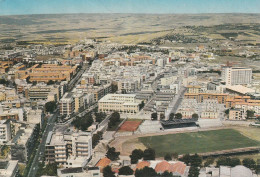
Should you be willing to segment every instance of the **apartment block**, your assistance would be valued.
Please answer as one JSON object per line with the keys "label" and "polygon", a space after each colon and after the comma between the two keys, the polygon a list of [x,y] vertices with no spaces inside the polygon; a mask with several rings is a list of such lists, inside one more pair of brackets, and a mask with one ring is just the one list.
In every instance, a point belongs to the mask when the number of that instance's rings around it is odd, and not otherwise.
{"label": "apartment block", "polygon": [[67,92],[60,101],[59,104],[59,108],[61,116],[62,115],[68,115],[72,114],[75,110],[75,100],[73,96],[73,93],[69,92]]}
{"label": "apartment block", "polygon": [[138,112],[139,112],[139,103],[137,103],[136,98],[136,94],[109,94],[100,99],[98,103],[98,108],[100,112],[110,112],[117,111],[121,113],[125,113],[134,114]]}
{"label": "apartment block", "polygon": [[223,81],[227,84],[225,85],[237,85],[250,84],[252,80],[252,70],[251,68],[237,67],[233,67],[225,66],[227,67],[223,67],[222,70],[221,76]]}
{"label": "apartment block", "polygon": [[53,163],[55,162],[66,167],[84,167],[91,157],[92,155],[92,137],[90,133],[86,132],[77,132],[68,131],[64,132],[49,132],[46,142],[45,156],[47,164],[48,163]]}
{"label": "apartment block", "polygon": [[0,120],[0,144],[3,144],[11,140],[11,127],[10,120]]}
{"label": "apartment block", "polygon": [[18,161],[16,160],[0,160],[0,176],[3,177],[15,177],[17,176],[19,172]]}

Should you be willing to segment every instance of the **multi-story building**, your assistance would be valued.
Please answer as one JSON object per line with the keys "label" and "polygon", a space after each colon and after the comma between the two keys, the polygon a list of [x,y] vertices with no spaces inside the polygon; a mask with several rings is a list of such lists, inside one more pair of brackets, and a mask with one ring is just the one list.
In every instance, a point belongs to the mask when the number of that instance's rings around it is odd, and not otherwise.
{"label": "multi-story building", "polygon": [[230,109],[229,114],[229,120],[241,120],[245,119],[245,115],[242,110],[243,109],[239,109],[238,108],[234,109]]}
{"label": "multi-story building", "polygon": [[184,96],[185,99],[195,99],[200,103],[204,101],[204,100],[211,99],[211,100],[214,99],[218,101],[218,103],[222,104],[226,104],[226,99],[227,101],[228,94],[218,93],[185,93]]}
{"label": "multi-story building", "polygon": [[3,177],[15,177],[17,176],[19,172],[18,161],[16,160],[0,160],[0,176]]}
{"label": "multi-story building", "polygon": [[58,101],[60,98],[60,87],[56,85],[55,86],[51,85],[42,84],[38,84],[35,86],[30,87],[26,89],[25,90],[25,96],[27,99],[34,100],[43,100],[54,101]]}
{"label": "multi-story building", "polygon": [[55,64],[44,64],[40,66],[38,63],[30,68],[23,70],[22,69],[17,71],[16,70],[15,77],[17,79],[29,79],[30,82],[47,82],[51,80],[54,81],[66,81],[64,80],[70,81],[72,77],[72,76],[76,74],[77,66],[73,66],[73,67],[65,65],[60,66]]}
{"label": "multi-story building", "polygon": [[60,114],[63,115],[68,115],[72,114],[75,110],[75,100],[72,93],[70,92],[69,92],[65,94],[61,100],[60,99],[59,106]]}
{"label": "multi-story building", "polygon": [[73,132],[69,131],[69,132],[65,131],[67,132],[54,132],[56,133],[51,132],[49,133],[46,141],[46,145],[45,154],[46,162],[50,163],[54,163],[55,162],[66,167],[84,167],[91,157],[92,155],[92,138],[91,133],[83,132]]}
{"label": "multi-story building", "polygon": [[36,143],[39,132],[39,126],[38,126],[34,124],[28,124],[22,123],[22,124],[16,134],[12,139],[11,144],[11,159],[14,160],[18,160],[18,161],[23,163],[27,162],[30,158],[34,148],[35,148],[35,143]]}
{"label": "multi-story building", "polygon": [[109,94],[100,99],[98,103],[98,108],[100,112],[111,112],[116,111],[121,113],[125,113],[134,114],[138,112],[139,112],[139,104],[136,100],[136,94]]}
{"label": "multi-story building", "polygon": [[11,129],[10,120],[0,120],[0,144],[6,143],[7,142],[11,140]]}
{"label": "multi-story building", "polygon": [[225,66],[227,67],[223,67],[222,72],[222,79],[226,84],[227,85],[231,85],[250,84],[252,80],[252,70],[251,68],[239,67],[235,67]]}

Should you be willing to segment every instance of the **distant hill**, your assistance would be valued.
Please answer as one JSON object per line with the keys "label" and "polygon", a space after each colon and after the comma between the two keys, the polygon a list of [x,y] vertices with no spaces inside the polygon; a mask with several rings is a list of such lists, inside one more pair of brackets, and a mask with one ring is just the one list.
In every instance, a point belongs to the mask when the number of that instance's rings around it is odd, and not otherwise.
{"label": "distant hill", "polygon": [[[260,14],[164,14],[160,15],[150,14],[59,14],[55,15],[52,14],[48,15],[31,15],[9,16],[0,16],[0,42],[13,42],[18,40],[33,41],[39,41],[50,42],[54,41],[64,43],[86,37],[105,38],[111,39],[116,38],[120,41],[120,39],[127,39],[126,36],[140,36],[137,38],[128,41],[131,43],[137,40],[137,42],[144,41],[148,39],[164,35],[169,31],[186,26],[209,26],[225,24],[260,24]],[[138,39],[143,36],[145,36],[142,40]]]}

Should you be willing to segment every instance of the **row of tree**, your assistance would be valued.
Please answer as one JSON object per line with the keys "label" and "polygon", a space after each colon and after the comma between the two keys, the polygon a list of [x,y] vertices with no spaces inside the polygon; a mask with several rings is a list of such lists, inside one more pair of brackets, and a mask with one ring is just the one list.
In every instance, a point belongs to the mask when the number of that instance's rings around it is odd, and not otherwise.
{"label": "row of tree", "polygon": [[87,114],[83,117],[79,117],[77,116],[71,123],[74,127],[80,130],[85,131],[91,126],[94,121],[92,116],[91,114]]}

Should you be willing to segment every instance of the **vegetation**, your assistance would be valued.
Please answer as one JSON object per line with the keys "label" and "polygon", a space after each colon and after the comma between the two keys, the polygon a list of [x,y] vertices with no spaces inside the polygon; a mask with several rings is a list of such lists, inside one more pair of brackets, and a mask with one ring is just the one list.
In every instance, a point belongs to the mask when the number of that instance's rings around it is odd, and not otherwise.
{"label": "vegetation", "polygon": [[87,114],[83,117],[77,117],[73,120],[71,124],[76,128],[80,130],[85,131],[91,126],[94,121],[91,115],[92,114]]}
{"label": "vegetation", "polygon": [[139,105],[139,106],[140,111],[144,106],[145,105],[143,100]]}
{"label": "vegetation", "polygon": [[124,166],[120,168],[119,171],[119,175],[132,175],[133,174],[133,170],[128,166]]}
{"label": "vegetation", "polygon": [[254,117],[254,113],[256,113],[252,110],[248,110],[246,111],[247,115],[247,119],[250,119]]}
{"label": "vegetation", "polygon": [[254,170],[256,169],[256,161],[252,159],[248,158],[245,158],[242,162],[242,164],[246,167],[251,169]]}
{"label": "vegetation", "polygon": [[94,148],[99,142],[102,138],[103,134],[103,132],[99,131],[95,134],[93,134],[92,139],[92,148]]}
{"label": "vegetation", "polygon": [[192,118],[198,120],[199,117],[198,114],[194,113],[193,115],[192,113]]}
{"label": "vegetation", "polygon": [[173,120],[175,116],[174,112],[173,114],[172,112],[169,116],[169,120]]}
{"label": "vegetation", "polygon": [[114,112],[114,114],[113,112],[108,123],[108,131],[112,131],[116,130],[116,129],[120,123],[121,122],[120,118],[120,114],[118,112]]}
{"label": "vegetation", "polygon": [[157,174],[153,168],[148,167],[144,167],[144,168],[139,170],[138,168],[135,172],[135,177],[156,177],[157,175]]}
{"label": "vegetation", "polygon": [[164,160],[168,161],[172,160],[172,159],[171,155],[167,153],[164,157]]}
{"label": "vegetation", "polygon": [[158,117],[157,113],[152,113],[151,116],[152,121],[153,120],[157,120],[158,118]]}
{"label": "vegetation", "polygon": [[176,115],[175,113],[175,119],[182,119],[182,114],[181,113],[177,113]]}
{"label": "vegetation", "polygon": [[114,147],[108,147],[108,152],[107,150],[106,157],[108,158],[112,161],[118,160],[119,158],[120,152],[116,152]]}
{"label": "vegetation", "polygon": [[106,117],[106,113],[100,112],[101,113],[98,112],[93,113],[95,114],[95,121],[99,123],[103,121]]}
{"label": "vegetation", "polygon": [[221,130],[217,130],[205,131],[193,133],[184,133],[172,134],[148,137],[143,137],[137,138],[146,146],[154,149],[159,157],[163,157],[167,153],[171,154],[175,152],[179,154],[194,153],[212,152],[214,151],[225,150],[237,148],[249,147],[258,146],[259,142],[246,137],[236,130],[232,129],[225,129]]}
{"label": "vegetation", "polygon": [[146,160],[155,160],[155,153],[154,149],[150,148],[146,149],[145,148],[143,155],[143,159]]}
{"label": "vegetation", "polygon": [[140,149],[135,149],[134,151],[133,149],[131,156],[130,154],[131,164],[135,164],[139,161],[138,160],[143,158],[143,154],[144,152]]}
{"label": "vegetation", "polygon": [[47,85],[52,85],[56,83],[52,80],[49,80],[47,83]]}
{"label": "vegetation", "polygon": [[54,101],[49,101],[51,102],[47,102],[45,105],[46,112],[53,113],[57,106],[56,107],[56,102]]}
{"label": "vegetation", "polygon": [[44,163],[40,163],[42,164],[39,164],[39,168],[36,175],[38,177],[45,175],[48,176],[57,176],[57,167],[58,169],[57,163],[49,163],[45,166],[44,167]]}
{"label": "vegetation", "polygon": [[106,166],[103,170],[103,177],[115,177],[115,174],[112,170],[110,166]]}
{"label": "vegetation", "polygon": [[234,167],[241,164],[240,159],[236,158],[224,157],[220,157],[217,161],[217,167],[222,166],[229,166]]}

